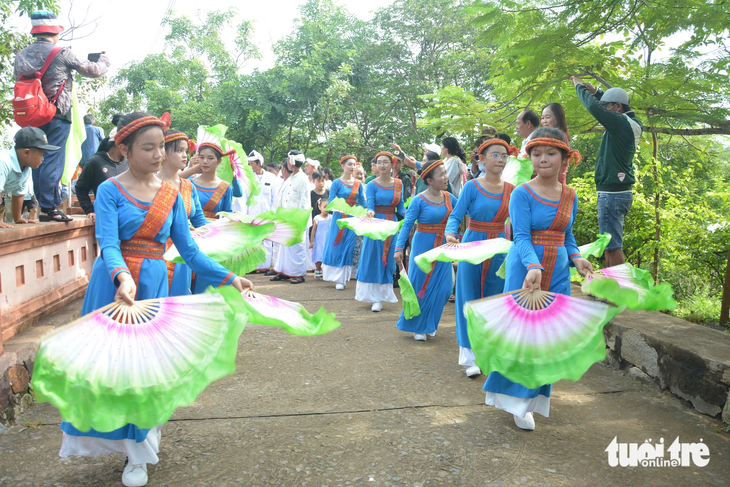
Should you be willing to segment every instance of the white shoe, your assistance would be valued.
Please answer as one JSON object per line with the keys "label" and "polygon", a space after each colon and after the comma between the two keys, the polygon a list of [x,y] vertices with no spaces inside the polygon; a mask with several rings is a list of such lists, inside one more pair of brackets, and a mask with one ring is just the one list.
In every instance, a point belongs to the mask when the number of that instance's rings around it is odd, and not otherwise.
{"label": "white shoe", "polygon": [[427,340],[427,336],[424,334],[413,333],[413,336],[415,340],[420,341],[425,341]]}
{"label": "white shoe", "polygon": [[523,418],[519,418],[517,415],[513,415],[515,423],[518,427],[524,430],[535,430],[535,423],[534,418],[532,412],[527,412]]}
{"label": "white shoe", "polygon": [[128,462],[123,471],[122,480],[123,485],[127,487],[142,487],[147,485],[148,481],[147,464],[141,464],[133,465]]}
{"label": "white shoe", "polygon": [[436,333],[436,331],[434,331],[434,332],[426,334],[431,337],[435,337]]}
{"label": "white shoe", "polygon": [[336,290],[340,290],[340,291],[345,289],[345,285],[338,283],[337,283],[335,287]]}
{"label": "white shoe", "polygon": [[371,309],[374,312],[380,312],[383,308],[381,302],[376,302],[372,304]]}
{"label": "white shoe", "polygon": [[476,376],[481,374],[481,371],[479,366],[473,365],[475,366],[470,366],[465,369],[466,376],[469,377]]}

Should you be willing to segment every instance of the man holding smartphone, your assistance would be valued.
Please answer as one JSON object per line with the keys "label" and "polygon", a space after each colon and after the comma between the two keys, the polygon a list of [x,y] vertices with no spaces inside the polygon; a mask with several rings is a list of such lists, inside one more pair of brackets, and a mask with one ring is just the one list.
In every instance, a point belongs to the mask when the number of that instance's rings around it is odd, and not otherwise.
{"label": "man holding smartphone", "polygon": [[99,78],[107,72],[111,62],[104,53],[99,54],[97,62],[79,59],[69,48],[55,48],[63,29],[55,14],[49,11],[41,10],[31,13],[32,28],[30,33],[36,41],[16,55],[14,66],[14,75],[16,82],[22,76],[30,78],[41,69],[48,58],[53,55],[53,59],[41,80],[44,94],[56,107],[56,114],[50,122],[40,128],[46,135],[48,144],[63,148],[47,154],[42,165],[33,171],[34,192],[40,204],[41,212],[40,221],[65,222],[72,220],[57,208],[61,203],[59,186],[65,163],[65,145],[70,132],[73,77],[74,70],[86,77]]}

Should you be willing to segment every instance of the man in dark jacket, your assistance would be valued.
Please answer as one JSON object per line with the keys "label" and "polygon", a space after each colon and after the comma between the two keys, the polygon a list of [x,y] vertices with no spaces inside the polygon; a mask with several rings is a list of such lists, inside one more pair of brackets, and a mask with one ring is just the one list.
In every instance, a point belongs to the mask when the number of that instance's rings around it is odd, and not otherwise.
{"label": "man in dark jacket", "polygon": [[[80,59],[68,48],[64,48],[55,57],[41,80],[43,90],[49,101],[59,94],[55,102],[57,110],[55,117],[47,124],[39,128],[46,134],[49,144],[61,147],[59,151],[49,152],[41,166],[33,171],[34,191],[44,215],[39,216],[41,221],[71,221],[68,217],[56,208],[61,204],[59,185],[64,170],[66,141],[71,127],[71,116],[73,72],[77,71],[84,76],[95,78],[103,76],[107,71],[110,65],[108,58],[102,53],[97,63]],[[54,13],[42,10],[31,13],[31,34],[36,38],[35,42],[16,55],[14,67],[14,76],[17,81],[21,76],[30,77],[40,70],[58,41],[63,28]]]}
{"label": "man in dark jacket", "polygon": [[644,127],[629,106],[629,97],[626,91],[620,88],[611,88],[604,93],[588,83],[583,82],[575,76],[571,79],[575,86],[579,100],[605,129],[596,159],[595,176],[596,187],[598,194],[598,209],[599,231],[603,233],[607,232],[611,234],[611,240],[605,251],[607,268],[625,263],[622,249],[624,220],[633,202],[632,186],[635,182],[633,167],[633,159]]}

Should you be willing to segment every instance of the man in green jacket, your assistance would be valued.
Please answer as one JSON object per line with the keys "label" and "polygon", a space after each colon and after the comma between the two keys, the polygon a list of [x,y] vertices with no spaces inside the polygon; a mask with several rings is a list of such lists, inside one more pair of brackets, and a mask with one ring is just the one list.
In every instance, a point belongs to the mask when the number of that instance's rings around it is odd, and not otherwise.
{"label": "man in green jacket", "polygon": [[624,219],[631,207],[633,199],[632,187],[635,182],[633,167],[633,158],[644,127],[629,106],[629,98],[627,92],[620,88],[610,88],[605,93],[573,76],[571,79],[576,88],[578,99],[605,129],[596,159],[595,176],[596,187],[598,194],[598,209],[599,231],[610,233],[612,238],[606,249],[606,266],[610,267],[622,264],[626,261],[622,250]]}

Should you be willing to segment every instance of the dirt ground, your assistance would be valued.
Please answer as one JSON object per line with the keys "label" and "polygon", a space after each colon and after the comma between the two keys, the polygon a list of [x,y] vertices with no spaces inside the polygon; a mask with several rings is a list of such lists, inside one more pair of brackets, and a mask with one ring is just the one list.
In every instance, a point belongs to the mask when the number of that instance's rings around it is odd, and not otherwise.
{"label": "dirt ground", "polygon": [[[386,304],[382,313],[371,313],[369,305],[354,301],[354,280],[344,292],[335,291],[332,284],[314,280],[310,273],[305,284],[273,283],[261,275],[253,278],[258,291],[302,303],[313,313],[321,304],[336,315],[343,325],[329,335],[309,338],[289,336],[281,329],[248,325],[240,338],[236,373],[211,385],[192,406],[180,409],[163,429],[159,464],[149,467],[149,486],[269,485],[274,486],[434,486],[541,485],[560,486],[605,485],[636,486],[671,485],[727,485],[730,481],[730,437],[720,423],[697,413],[673,395],[662,393],[602,364],[595,364],[578,384],[562,381],[554,385],[549,419],[536,415],[537,430],[528,433],[517,428],[509,414],[484,405],[483,376],[467,379],[458,363],[453,303],[446,306],[436,337],[423,343],[394,328],[400,305]],[[0,436],[0,486],[120,486],[123,456],[58,458],[61,437],[59,413],[48,403],[32,408],[23,418],[40,426],[15,425]],[[706,467],[609,467],[606,449],[616,436],[619,442],[636,443],[663,438],[667,448],[678,436],[682,442],[705,442],[711,454]]]}

